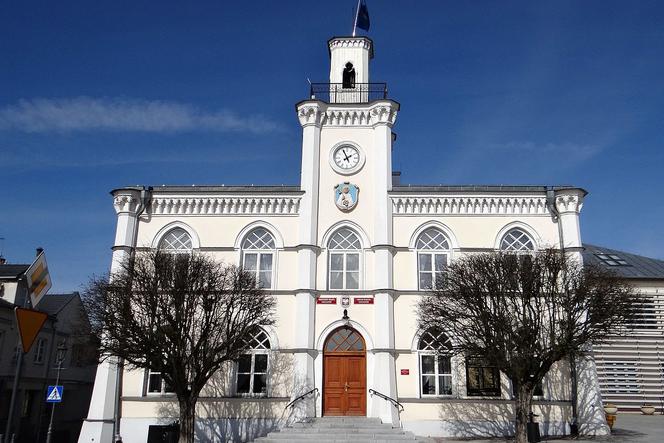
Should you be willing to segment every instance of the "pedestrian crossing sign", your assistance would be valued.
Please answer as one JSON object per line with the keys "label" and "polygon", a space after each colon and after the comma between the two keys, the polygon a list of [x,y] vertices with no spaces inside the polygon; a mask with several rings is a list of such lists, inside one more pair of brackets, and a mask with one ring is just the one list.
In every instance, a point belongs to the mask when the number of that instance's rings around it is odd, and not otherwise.
{"label": "pedestrian crossing sign", "polygon": [[51,403],[57,403],[62,401],[63,389],[63,385],[52,385],[48,386],[47,393],[46,402]]}

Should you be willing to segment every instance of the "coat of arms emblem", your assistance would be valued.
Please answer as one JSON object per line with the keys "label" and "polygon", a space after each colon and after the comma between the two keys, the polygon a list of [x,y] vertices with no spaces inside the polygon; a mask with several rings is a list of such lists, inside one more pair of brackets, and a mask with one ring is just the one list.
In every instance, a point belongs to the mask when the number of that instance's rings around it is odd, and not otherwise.
{"label": "coat of arms emblem", "polygon": [[343,211],[350,211],[356,206],[358,199],[359,187],[355,185],[348,182],[344,182],[339,184],[334,187],[334,195],[336,206]]}

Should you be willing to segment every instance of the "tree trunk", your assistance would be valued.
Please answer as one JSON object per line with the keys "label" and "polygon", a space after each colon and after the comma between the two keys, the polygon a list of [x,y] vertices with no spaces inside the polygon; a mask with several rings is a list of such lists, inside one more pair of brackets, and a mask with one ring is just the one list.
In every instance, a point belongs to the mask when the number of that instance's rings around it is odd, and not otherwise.
{"label": "tree trunk", "polygon": [[179,443],[194,443],[195,430],[194,428],[195,416],[196,398],[183,398],[179,400],[179,416],[180,426]]}
{"label": "tree trunk", "polygon": [[529,414],[531,410],[532,402],[533,388],[520,384],[517,389],[516,408],[516,430],[515,439],[516,443],[528,443],[527,428],[527,424],[529,420]]}

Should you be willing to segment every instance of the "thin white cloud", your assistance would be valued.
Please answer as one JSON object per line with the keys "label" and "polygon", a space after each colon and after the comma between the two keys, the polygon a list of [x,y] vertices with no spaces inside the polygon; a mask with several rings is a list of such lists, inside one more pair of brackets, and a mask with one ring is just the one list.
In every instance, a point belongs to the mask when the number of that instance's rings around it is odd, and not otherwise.
{"label": "thin white cloud", "polygon": [[0,130],[14,130],[32,133],[42,133],[55,132],[64,133],[96,130],[162,133],[201,131],[225,132],[230,131],[245,131],[259,133],[278,131],[280,127],[274,122],[262,116],[242,116],[228,110],[206,111],[192,105],[174,102],[119,98],[103,98],[78,97],[65,99],[50,99],[46,98],[22,99],[16,104],[0,108]]}
{"label": "thin white cloud", "polygon": [[531,155],[537,154],[542,155],[557,155],[564,156],[565,159],[577,162],[582,162],[593,157],[602,151],[603,147],[598,144],[583,144],[570,142],[556,143],[551,142],[543,143],[538,143],[530,141],[516,141],[493,145],[497,150],[514,151],[524,153]]}

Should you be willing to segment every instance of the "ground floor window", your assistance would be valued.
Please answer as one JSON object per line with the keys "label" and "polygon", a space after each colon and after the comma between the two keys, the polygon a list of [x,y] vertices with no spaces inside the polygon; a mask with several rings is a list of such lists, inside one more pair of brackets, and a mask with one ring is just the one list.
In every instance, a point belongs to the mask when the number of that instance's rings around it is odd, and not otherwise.
{"label": "ground floor window", "polygon": [[418,342],[418,348],[420,372],[420,391],[422,396],[441,396],[452,395],[451,343],[446,334],[436,328],[432,328],[425,331],[421,336]]}
{"label": "ground floor window", "polygon": [[466,360],[467,396],[501,396],[500,379],[500,374],[497,368],[488,365],[480,358],[469,358]]}
{"label": "ground floor window", "polygon": [[147,376],[147,393],[152,394],[162,394],[171,393],[175,390],[166,382],[161,372],[158,372],[149,370]]}
{"label": "ground floor window", "polygon": [[267,395],[268,387],[267,381],[269,362],[269,351],[271,347],[267,334],[261,329],[256,329],[246,341],[246,351],[239,358],[237,362],[236,381],[236,393],[240,395]]}

